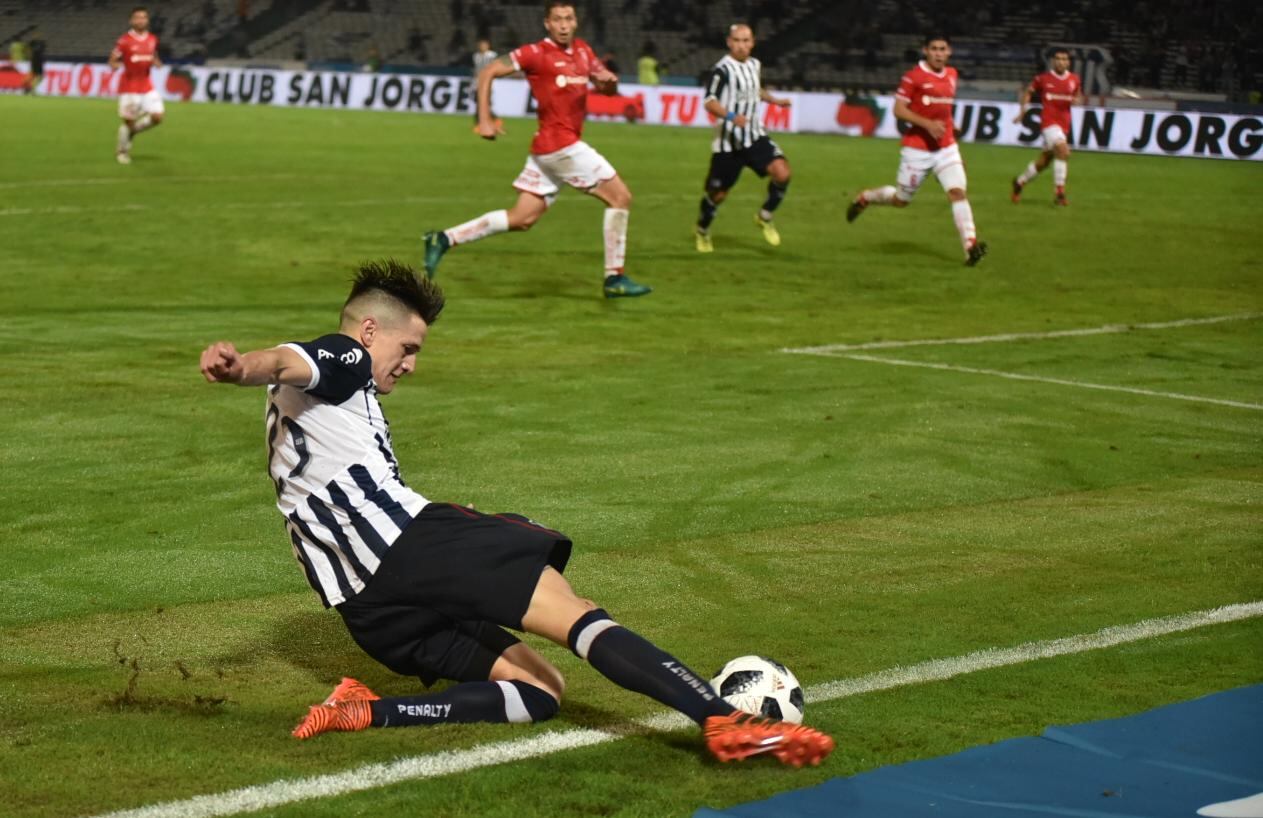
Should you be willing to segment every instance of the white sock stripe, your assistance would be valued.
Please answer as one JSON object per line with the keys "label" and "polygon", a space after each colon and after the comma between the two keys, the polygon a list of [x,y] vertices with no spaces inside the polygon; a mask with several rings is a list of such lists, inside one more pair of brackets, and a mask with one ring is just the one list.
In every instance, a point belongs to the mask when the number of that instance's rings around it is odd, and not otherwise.
{"label": "white sock stripe", "polygon": [[578,656],[586,661],[593,642],[602,633],[611,628],[619,626],[616,622],[610,619],[604,619],[590,624],[582,630],[576,640],[575,651]]}
{"label": "white sock stripe", "polygon": [[497,681],[497,685],[501,688],[504,697],[506,717],[510,723],[528,723],[534,721],[527,709],[519,691],[513,684],[507,681]]}

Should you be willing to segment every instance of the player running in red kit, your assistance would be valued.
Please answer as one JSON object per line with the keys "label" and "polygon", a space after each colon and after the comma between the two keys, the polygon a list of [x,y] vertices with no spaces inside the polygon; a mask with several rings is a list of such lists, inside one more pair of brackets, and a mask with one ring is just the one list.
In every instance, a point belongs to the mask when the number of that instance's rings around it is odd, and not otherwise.
{"label": "player running in red kit", "polygon": [[603,228],[605,254],[603,294],[608,298],[646,295],[652,289],[633,280],[623,272],[631,193],[609,161],[581,139],[589,82],[595,83],[600,92],[612,93],[618,78],[601,63],[587,43],[575,36],[577,21],[573,2],[555,0],[547,5],[544,25],[549,37],[520,47],[486,67],[479,75],[477,92],[478,132],[484,139],[494,139],[500,132],[489,106],[492,80],[520,71],[525,74],[538,105],[539,129],[534,137],[526,163],[513,185],[519,192],[516,203],[508,210],[496,210],[445,230],[425,233],[425,271],[432,278],[443,255],[451,248],[503,232],[528,230],[547,210],[564,184],[596,197],[606,205]]}
{"label": "player running in red kit", "polygon": [[136,134],[161,124],[165,114],[163,100],[153,85],[150,75],[152,68],[162,65],[157,54],[158,39],[149,29],[149,12],[145,6],[137,6],[132,11],[130,18],[130,30],[119,37],[108,59],[110,68],[117,71],[121,68],[123,73],[119,81],[119,116],[122,122],[118,130],[116,157],[119,164],[130,164],[132,140]]}
{"label": "player running in red kit", "polygon": [[1038,159],[1030,162],[1023,173],[1013,179],[1012,186],[1012,202],[1019,202],[1024,186],[1031,181],[1052,162],[1053,168],[1054,204],[1064,206],[1068,204],[1065,192],[1070,148],[1068,137],[1071,131],[1071,106],[1083,103],[1082,84],[1079,76],[1070,71],[1071,57],[1067,49],[1058,49],[1052,54],[1051,69],[1036,76],[1022,92],[1019,99],[1021,108],[1014,122],[1021,121],[1033,97],[1038,96],[1041,103],[1040,124],[1044,147]]}
{"label": "player running in red kit", "polygon": [[934,174],[946,192],[968,266],[975,266],[987,252],[987,244],[978,240],[971,207],[966,195],[967,182],[964,164],[954,134],[952,111],[957,85],[957,70],[947,65],[951,50],[947,36],[936,34],[927,37],[922,50],[925,59],[903,76],[895,97],[894,116],[911,125],[902,138],[901,159],[896,186],[888,186],[862,191],[847,209],[847,222],[853,222],[869,205],[891,205],[898,208],[906,207],[928,175]]}

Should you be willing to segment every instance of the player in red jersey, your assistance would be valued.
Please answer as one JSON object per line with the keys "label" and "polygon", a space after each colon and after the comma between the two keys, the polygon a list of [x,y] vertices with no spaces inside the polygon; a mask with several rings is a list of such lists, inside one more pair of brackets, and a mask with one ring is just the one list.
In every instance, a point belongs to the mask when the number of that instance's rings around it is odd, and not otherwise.
{"label": "player in red jersey", "polygon": [[947,194],[968,267],[976,265],[987,252],[987,244],[978,240],[971,207],[966,195],[967,182],[964,164],[955,139],[952,112],[957,83],[957,70],[947,65],[952,50],[946,36],[935,34],[927,37],[923,47],[924,59],[903,76],[895,98],[894,115],[912,126],[903,135],[897,186],[888,186],[862,191],[847,209],[847,222],[852,222],[870,205],[890,205],[900,208],[907,206],[928,174],[934,173]]}
{"label": "player in red jersey", "polygon": [[162,97],[154,87],[150,76],[151,68],[162,65],[157,54],[158,38],[149,31],[149,12],[145,6],[137,6],[132,11],[130,18],[130,30],[119,37],[108,59],[110,68],[116,71],[121,68],[123,72],[118,84],[119,100],[119,115],[122,121],[118,131],[116,154],[117,161],[122,164],[131,164],[130,149],[134,135],[161,124],[165,113]]}
{"label": "player in red jersey", "polygon": [[1070,149],[1068,138],[1071,128],[1071,106],[1084,102],[1081,79],[1070,70],[1071,58],[1068,49],[1056,49],[1052,56],[1052,70],[1037,75],[1019,96],[1020,110],[1014,122],[1021,121],[1033,97],[1038,95],[1041,104],[1040,123],[1044,146],[1040,157],[1028,165],[1025,171],[1012,181],[1012,202],[1019,202],[1023,188],[1052,162],[1055,189],[1054,204],[1064,206],[1068,204],[1065,193]]}
{"label": "player in red jersey", "polygon": [[556,0],[546,3],[544,25],[549,37],[523,46],[491,63],[479,74],[477,87],[478,133],[491,141],[501,132],[492,115],[489,104],[492,81],[522,70],[538,103],[539,128],[534,137],[526,163],[513,185],[520,193],[511,209],[492,211],[450,229],[425,233],[425,271],[432,277],[442,256],[452,247],[510,230],[527,231],[547,210],[564,184],[594,196],[606,204],[604,219],[605,275],[603,290],[607,298],[645,295],[652,289],[634,281],[623,272],[631,193],[610,163],[581,139],[589,81],[602,93],[613,94],[618,80],[601,62],[586,42],[576,37],[577,21],[573,2]]}

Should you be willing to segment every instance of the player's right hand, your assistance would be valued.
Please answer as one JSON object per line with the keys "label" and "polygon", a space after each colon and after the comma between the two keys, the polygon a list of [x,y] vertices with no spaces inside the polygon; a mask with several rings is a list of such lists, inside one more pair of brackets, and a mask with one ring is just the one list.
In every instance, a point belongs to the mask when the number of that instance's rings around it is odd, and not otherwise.
{"label": "player's right hand", "polygon": [[503,126],[494,120],[480,120],[477,127],[477,131],[480,137],[491,141],[495,140],[497,136],[504,133]]}
{"label": "player's right hand", "polygon": [[216,342],[205,349],[201,355],[200,364],[200,370],[207,381],[213,383],[218,382],[239,383],[244,373],[242,358],[231,342]]}
{"label": "player's right hand", "polygon": [[748,118],[744,115],[738,114],[733,120],[733,125],[737,128],[745,128],[748,123]]}
{"label": "player's right hand", "polygon": [[947,128],[946,124],[939,120],[931,120],[926,129],[930,136],[936,140],[941,138],[945,135]]}

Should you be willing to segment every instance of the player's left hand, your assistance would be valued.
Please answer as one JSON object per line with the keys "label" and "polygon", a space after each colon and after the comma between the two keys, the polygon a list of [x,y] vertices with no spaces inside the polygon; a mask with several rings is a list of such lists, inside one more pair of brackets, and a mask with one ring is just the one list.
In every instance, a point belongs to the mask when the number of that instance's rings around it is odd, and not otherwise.
{"label": "player's left hand", "polygon": [[792,106],[793,100],[788,98],[782,98],[778,99],[772,99],[771,102],[776,105],[787,108]]}
{"label": "player's left hand", "polygon": [[618,76],[607,70],[603,70],[592,75],[591,79],[596,92],[604,95],[611,96],[617,93]]}

